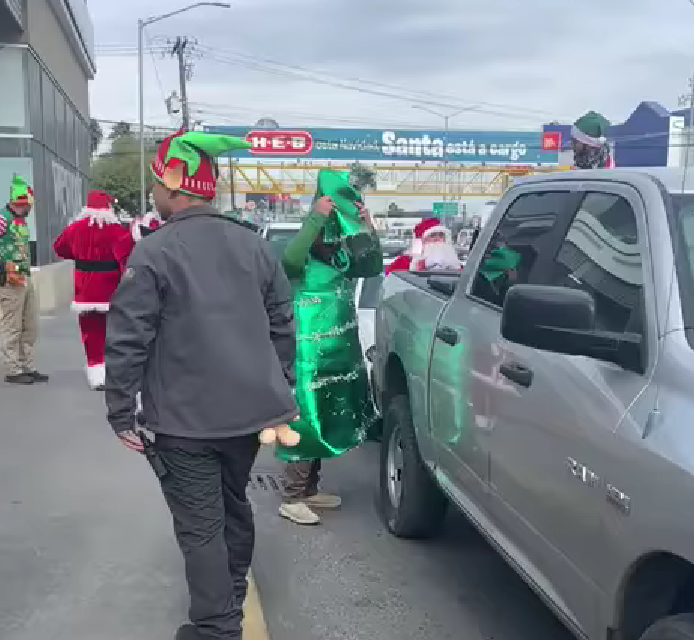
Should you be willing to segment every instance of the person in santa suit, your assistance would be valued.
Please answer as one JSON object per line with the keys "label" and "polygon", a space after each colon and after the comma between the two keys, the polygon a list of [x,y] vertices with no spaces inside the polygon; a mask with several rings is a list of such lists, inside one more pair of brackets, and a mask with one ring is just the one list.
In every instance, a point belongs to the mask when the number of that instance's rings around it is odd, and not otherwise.
{"label": "person in santa suit", "polygon": [[88,194],[85,207],[54,241],[53,247],[56,254],[61,258],[74,261],[74,291],[72,307],[78,314],[78,321],[85,352],[87,369],[87,380],[92,389],[102,390],[105,381],[104,345],[106,326],[106,313],[109,308],[109,302],[119,283],[123,267],[118,250],[127,240],[131,233],[121,225],[113,207],[115,200],[110,194],[102,191],[93,191]]}
{"label": "person in santa suit", "polygon": [[407,253],[398,257],[386,268],[386,275],[394,271],[419,271],[439,269],[450,270],[459,269],[461,265],[453,244],[450,230],[442,224],[440,220],[432,217],[424,219],[415,226],[413,243]]}

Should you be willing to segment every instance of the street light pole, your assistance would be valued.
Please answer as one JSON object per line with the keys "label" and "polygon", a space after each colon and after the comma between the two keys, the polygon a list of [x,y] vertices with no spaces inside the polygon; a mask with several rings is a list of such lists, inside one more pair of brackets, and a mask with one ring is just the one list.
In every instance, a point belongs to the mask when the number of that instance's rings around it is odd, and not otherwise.
{"label": "street light pole", "polygon": [[143,52],[144,47],[143,45],[144,31],[145,27],[159,21],[201,6],[211,6],[230,9],[231,5],[225,2],[197,2],[171,12],[157,16],[138,20],[138,70],[139,80],[138,84],[139,102],[139,126],[140,160],[140,186],[141,194],[140,203],[141,215],[146,214],[146,190],[145,167],[144,131],[143,62],[144,57]]}
{"label": "street light pole", "polygon": [[476,106],[468,107],[447,115],[421,105],[412,105],[412,108],[427,112],[437,116],[443,118],[445,123],[444,136],[443,160],[444,168],[444,186],[443,201],[446,201],[448,190],[448,166],[447,145],[447,141],[449,130],[449,120],[466,111],[473,110],[477,107]]}

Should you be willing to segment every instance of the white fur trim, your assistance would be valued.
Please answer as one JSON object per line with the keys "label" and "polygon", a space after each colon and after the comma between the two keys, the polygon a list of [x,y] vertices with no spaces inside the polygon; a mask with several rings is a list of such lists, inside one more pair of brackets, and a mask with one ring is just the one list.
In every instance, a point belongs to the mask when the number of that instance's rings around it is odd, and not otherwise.
{"label": "white fur trim", "polygon": [[442,225],[438,225],[428,229],[424,232],[422,236],[422,240],[424,240],[432,234],[443,233],[448,241],[452,240],[451,239],[451,231],[446,227]]}
{"label": "white fur trim", "polygon": [[135,242],[139,242],[142,238],[140,228],[140,224],[138,219],[134,219],[131,223],[130,227],[131,229],[131,233],[132,237]]}
{"label": "white fur trim", "polygon": [[408,252],[410,256],[411,255],[416,255],[421,254],[423,246],[422,239],[415,238],[412,242],[411,246]]}
{"label": "white fur trim", "polygon": [[576,140],[591,147],[598,148],[602,146],[606,142],[606,138],[602,136],[598,138],[595,138],[586,134],[579,129],[574,124],[571,129],[571,137]]}
{"label": "white fur trim", "polygon": [[115,212],[111,209],[92,209],[85,206],[80,213],[75,217],[74,221],[78,221],[87,218],[90,220],[90,225],[97,225],[100,229],[106,224],[121,224]]}
{"label": "white fur trim", "polygon": [[94,389],[105,384],[105,364],[100,364],[98,365],[88,366],[86,372],[89,385],[92,389]]}
{"label": "white fur trim", "polygon": [[99,303],[81,302],[77,302],[73,301],[71,304],[71,308],[74,312],[78,313],[95,312],[107,312],[109,309],[109,303]]}

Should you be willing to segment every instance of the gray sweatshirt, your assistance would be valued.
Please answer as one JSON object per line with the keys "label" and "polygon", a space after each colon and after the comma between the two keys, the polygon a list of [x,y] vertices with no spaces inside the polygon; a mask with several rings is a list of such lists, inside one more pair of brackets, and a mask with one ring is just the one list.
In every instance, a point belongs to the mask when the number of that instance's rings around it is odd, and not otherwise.
{"label": "gray sweatshirt", "polygon": [[116,433],[134,428],[136,394],[141,390],[144,416],[152,432],[187,438],[224,438],[249,434],[288,420],[297,410],[289,383],[296,350],[290,283],[267,242],[252,231],[204,204],[176,213],[159,230],[140,241],[133,250],[119,286],[109,305],[105,351],[106,375],[105,395],[109,422]]}

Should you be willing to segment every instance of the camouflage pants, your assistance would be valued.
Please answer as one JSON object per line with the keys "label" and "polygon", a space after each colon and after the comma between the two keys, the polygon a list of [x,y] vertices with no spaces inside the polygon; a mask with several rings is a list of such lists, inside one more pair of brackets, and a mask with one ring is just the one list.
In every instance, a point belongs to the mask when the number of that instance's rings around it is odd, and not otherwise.
{"label": "camouflage pants", "polygon": [[0,332],[2,356],[6,367],[6,374],[13,375],[34,370],[34,346],[37,337],[38,309],[35,290],[32,282],[29,278],[25,286],[17,287],[8,285],[0,287]]}

